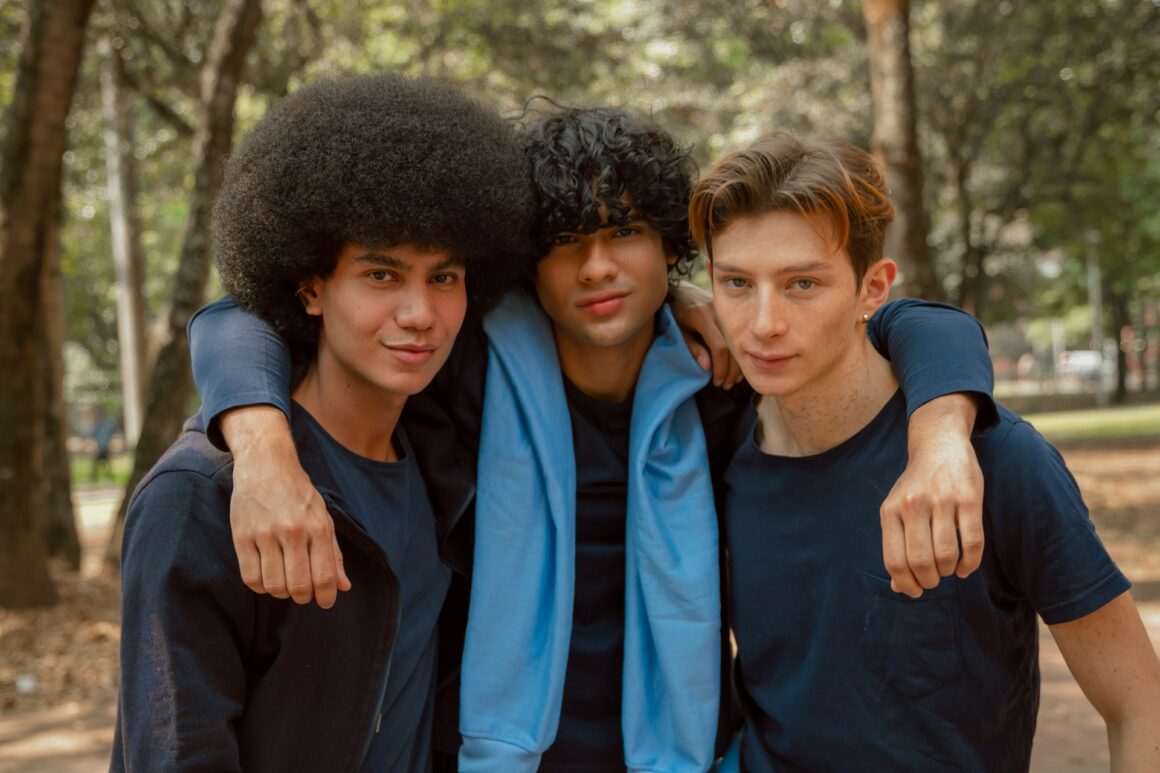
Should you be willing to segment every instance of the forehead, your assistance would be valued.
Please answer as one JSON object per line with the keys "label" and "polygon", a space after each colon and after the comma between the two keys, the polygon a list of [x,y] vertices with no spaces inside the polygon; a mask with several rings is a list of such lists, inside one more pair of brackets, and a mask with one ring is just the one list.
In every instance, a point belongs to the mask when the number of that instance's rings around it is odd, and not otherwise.
{"label": "forehead", "polygon": [[417,270],[463,265],[463,259],[444,248],[424,247],[408,244],[382,246],[348,243],[343,245],[338,257],[338,266],[382,266],[405,270]]}
{"label": "forehead", "polygon": [[816,268],[839,268],[852,263],[845,250],[839,247],[827,231],[825,222],[794,212],[779,211],[759,214],[738,218],[712,237],[712,260],[715,268],[739,268],[749,271],[769,271],[790,270],[807,264]]}

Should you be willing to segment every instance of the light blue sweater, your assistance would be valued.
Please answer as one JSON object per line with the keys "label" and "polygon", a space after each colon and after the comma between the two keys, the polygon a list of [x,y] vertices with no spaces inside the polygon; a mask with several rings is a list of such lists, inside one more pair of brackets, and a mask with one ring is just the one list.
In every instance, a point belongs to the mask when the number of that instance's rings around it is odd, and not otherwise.
{"label": "light blue sweater", "polygon": [[[535,302],[525,294],[512,294],[485,319],[489,356],[479,461],[473,582],[462,670],[460,771],[535,771],[557,732],[571,633],[574,576],[576,475],[569,414],[550,324]],[[667,306],[636,386],[630,432],[626,541],[625,648],[622,715],[626,765],[632,771],[706,771],[712,763],[720,695],[720,601],[717,524],[703,432],[694,397],[709,377],[693,361]]]}

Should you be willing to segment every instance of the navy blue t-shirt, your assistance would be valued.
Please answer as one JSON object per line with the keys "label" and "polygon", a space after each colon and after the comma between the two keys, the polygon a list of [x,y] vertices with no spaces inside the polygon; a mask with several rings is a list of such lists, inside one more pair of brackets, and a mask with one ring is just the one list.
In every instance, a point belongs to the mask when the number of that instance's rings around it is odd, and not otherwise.
{"label": "navy blue t-shirt", "polygon": [[360,768],[367,773],[393,771],[422,771],[431,769],[431,739],[436,679],[437,622],[450,581],[450,570],[441,563],[437,549],[435,519],[410,444],[400,427],[394,436],[399,461],[383,462],[360,456],[342,446],[303,408],[295,402],[294,419],[305,423],[315,436],[351,515],[385,553],[400,585],[401,617],[380,710],[382,716]]}
{"label": "navy blue t-shirt", "polygon": [[558,731],[552,746],[542,755],[541,772],[600,773],[625,770],[621,713],[624,646],[625,566],[628,450],[633,397],[618,403],[605,403],[586,395],[564,378],[565,390],[571,419],[577,478],[575,578],[572,632]]}
{"label": "navy blue t-shirt", "polygon": [[891,591],[882,556],[879,507],[906,464],[906,404],[898,392],[873,421],[846,442],[821,454],[797,458],[763,454],[752,437],[757,414],[750,408],[745,441],[726,471],[725,529],[728,542],[732,622],[737,642],[745,713],[742,761],[744,771],[802,770],[1013,771],[1028,769],[1039,693],[1037,611],[1049,625],[1074,620],[1095,611],[1130,588],[1097,537],[1075,483],[1056,450],[1015,414],[1000,407],[998,424],[975,434],[973,442],[985,480],[984,526],[987,543],[981,568],[966,579],[948,578],[916,600]]}

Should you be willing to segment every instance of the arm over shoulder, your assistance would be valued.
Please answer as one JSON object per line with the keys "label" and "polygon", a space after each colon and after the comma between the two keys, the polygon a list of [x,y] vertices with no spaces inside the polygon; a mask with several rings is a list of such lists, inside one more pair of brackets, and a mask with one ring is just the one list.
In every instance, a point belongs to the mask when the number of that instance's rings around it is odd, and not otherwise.
{"label": "arm over shoulder", "polygon": [[[289,350],[285,342],[265,320],[243,309],[227,296],[198,310],[190,321],[188,330],[193,374],[202,402],[202,415],[204,426],[216,433],[217,421],[221,414],[233,408],[259,404],[272,404],[289,418],[290,412],[290,387],[292,368]],[[217,446],[223,448],[220,437],[210,434]]]}
{"label": "arm over shoulder", "polygon": [[978,408],[977,427],[993,426],[997,416],[992,394],[994,377],[985,334],[981,325],[975,318],[952,306],[914,299],[901,299],[884,305],[869,321],[869,334],[872,342],[882,355],[890,359],[906,396],[908,415],[932,399],[952,393],[973,393]]}

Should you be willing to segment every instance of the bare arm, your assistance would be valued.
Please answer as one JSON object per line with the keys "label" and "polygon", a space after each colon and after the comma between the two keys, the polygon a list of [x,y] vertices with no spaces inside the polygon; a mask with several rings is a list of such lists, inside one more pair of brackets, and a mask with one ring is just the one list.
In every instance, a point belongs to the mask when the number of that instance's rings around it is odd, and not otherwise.
{"label": "bare arm", "polygon": [[908,431],[908,464],[880,508],[884,563],[892,578],[892,589],[914,597],[920,596],[923,589],[936,587],[941,577],[954,573],[964,578],[980,566],[984,544],[982,520],[983,479],[970,438],[977,411],[975,400],[970,394],[957,393],[936,398],[920,406],[911,415]]}
{"label": "bare arm", "polygon": [[1160,662],[1130,594],[1125,592],[1098,610],[1075,621],[1050,626],[1051,631],[1072,673],[1086,696],[1107,723],[1112,773],[1141,773],[1160,770]]}
{"label": "bare arm", "polygon": [[281,410],[265,404],[233,409],[219,416],[219,428],[234,457],[234,488],[230,506],[231,530],[243,581],[252,590],[306,605],[313,597],[322,608],[334,605],[338,590],[350,590],[351,584],[346,575],[331,518],[319,494],[301,467],[287,421]]}

